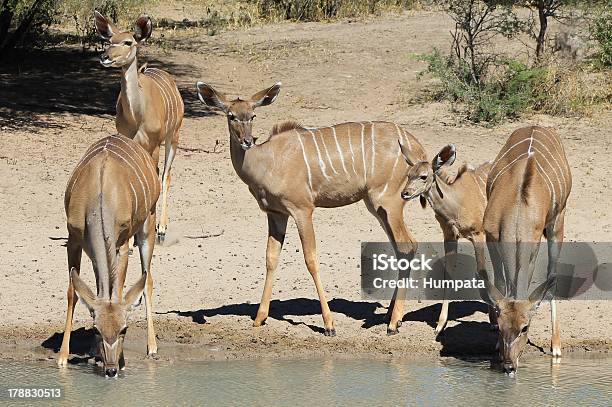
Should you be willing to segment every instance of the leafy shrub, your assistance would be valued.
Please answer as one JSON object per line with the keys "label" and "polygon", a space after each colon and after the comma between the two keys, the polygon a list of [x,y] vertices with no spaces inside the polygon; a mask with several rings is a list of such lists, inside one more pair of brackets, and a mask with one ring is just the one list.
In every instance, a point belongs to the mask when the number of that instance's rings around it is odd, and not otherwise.
{"label": "leafy shrub", "polygon": [[477,84],[472,81],[469,67],[464,63],[454,58],[443,55],[436,49],[432,54],[421,56],[422,60],[428,63],[428,68],[420,74],[429,73],[440,82],[433,92],[433,98],[440,101],[444,100],[464,104],[467,118],[474,122],[498,122],[507,118],[518,118],[522,113],[531,109],[538,105],[545,96],[543,84],[547,76],[547,70],[541,67],[531,68],[516,60],[508,59],[501,61],[495,73],[489,75],[487,81]]}
{"label": "leafy shrub", "polygon": [[599,60],[602,65],[607,66],[612,66],[612,13],[608,12],[602,14],[596,18],[591,28],[592,34],[594,38],[598,43],[600,47]]}

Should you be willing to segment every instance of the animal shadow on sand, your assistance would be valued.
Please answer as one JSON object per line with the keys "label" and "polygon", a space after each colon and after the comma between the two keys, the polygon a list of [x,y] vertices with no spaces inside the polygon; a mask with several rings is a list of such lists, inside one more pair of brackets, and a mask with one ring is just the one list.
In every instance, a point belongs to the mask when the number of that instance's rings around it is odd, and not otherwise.
{"label": "animal shadow on sand", "polygon": [[[94,330],[82,327],[72,331],[70,339],[70,355],[77,355],[68,360],[68,363],[73,364],[80,364],[87,363],[92,358],[91,353],[94,342]],[[63,338],[63,332],[57,332],[42,342],[41,345],[43,348],[51,350],[55,353],[59,352]]]}
{"label": "animal shadow on sand", "polygon": [[[287,300],[274,300],[270,302],[269,318],[290,323],[292,325],[305,325],[315,332],[324,333],[324,328],[291,319],[290,316],[320,316],[321,308],[318,300],[301,298]],[[333,313],[341,313],[353,319],[363,321],[363,326],[368,327],[382,323],[382,316],[374,312],[383,305],[379,303],[363,301],[351,301],[343,299],[334,299],[328,302],[330,309]],[[247,316],[254,320],[256,315],[259,304],[240,303],[227,305],[211,309],[203,309],[195,311],[180,311],[174,310],[157,314],[175,314],[184,317],[189,317],[195,322],[201,324],[206,323],[206,318],[225,315],[240,316]]]}
{"label": "animal shadow on sand", "polygon": [[[436,341],[442,345],[439,356],[448,356],[468,361],[489,360],[495,353],[495,345],[497,341],[497,333],[491,330],[489,322],[466,321],[462,320],[479,312],[488,315],[488,308],[485,303],[477,301],[450,302],[449,307],[448,322],[457,321],[457,325],[451,326],[447,325],[443,332],[436,337]],[[404,316],[403,321],[419,321],[427,323],[432,329],[432,336],[441,308],[441,304],[433,304],[408,313]]]}

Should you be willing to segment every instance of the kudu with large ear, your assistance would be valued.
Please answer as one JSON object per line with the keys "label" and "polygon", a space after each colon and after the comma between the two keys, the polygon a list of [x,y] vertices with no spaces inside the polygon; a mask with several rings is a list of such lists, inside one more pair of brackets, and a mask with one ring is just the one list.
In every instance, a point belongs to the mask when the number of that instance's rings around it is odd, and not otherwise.
{"label": "kudu with large ear", "polygon": [[97,11],[94,11],[94,22],[96,30],[101,37],[107,40],[109,40],[117,31],[110,21],[107,18]]}
{"label": "kudu with large ear", "polygon": [[97,300],[97,297],[80,277],[75,267],[73,267],[70,272],[70,278],[75,291],[80,300],[84,303],[90,312],[91,313],[95,312],[94,311]]}
{"label": "kudu with large ear", "polygon": [[492,307],[497,308],[497,303],[505,297],[489,279],[485,271],[478,270],[478,274],[485,284],[485,288],[480,290],[480,294],[483,300]]}
{"label": "kudu with large ear", "polygon": [[134,37],[139,43],[144,41],[150,37],[152,33],[152,21],[148,15],[141,15],[137,20],[134,27]]}
{"label": "kudu with large ear", "polygon": [[146,282],[147,275],[143,273],[140,278],[127,292],[124,297],[124,301],[130,311],[137,307],[140,304],[142,295],[144,291]]}
{"label": "kudu with large ear", "polygon": [[399,146],[402,154],[406,162],[411,166],[413,166],[420,161],[421,161],[419,156],[415,154],[415,152],[408,146],[404,144],[403,144],[401,140],[398,140]]}
{"label": "kudu with large ear", "polygon": [[541,302],[550,300],[554,298],[556,288],[557,278],[556,274],[552,274],[548,276],[546,281],[542,283],[531,293],[529,297],[529,301],[533,304],[534,307],[538,307]]}
{"label": "kudu with large ear", "polygon": [[225,95],[216,91],[213,87],[203,82],[197,82],[196,87],[197,87],[198,95],[199,99],[208,106],[217,108],[227,112],[227,99]]}
{"label": "kudu with large ear", "polygon": [[252,107],[254,108],[262,106],[266,106],[274,102],[279,95],[281,86],[281,82],[277,82],[276,84],[253,95],[250,99],[251,99]]}
{"label": "kudu with large ear", "polygon": [[433,172],[437,172],[443,165],[450,166],[455,162],[456,156],[456,149],[453,144],[449,144],[441,149],[439,153],[433,158],[432,163]]}

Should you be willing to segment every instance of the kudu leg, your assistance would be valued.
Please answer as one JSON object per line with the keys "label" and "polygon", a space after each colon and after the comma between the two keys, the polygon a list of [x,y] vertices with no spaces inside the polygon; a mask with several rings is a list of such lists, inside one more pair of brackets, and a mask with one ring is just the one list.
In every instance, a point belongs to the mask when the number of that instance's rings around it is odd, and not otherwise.
{"label": "kudu leg", "polygon": [[283,214],[272,213],[268,213],[268,236],[266,252],[266,274],[263,292],[255,320],[253,325],[256,327],[260,326],[264,323],[268,316],[273,283],[273,275],[278,263],[284,240],[287,226],[288,216]]}
{"label": "kudu leg", "polygon": [[[77,301],[77,297],[69,274],[69,283],[67,291],[67,312],[64,333],[60,350],[57,363],[61,367],[66,366],[67,364],[69,353],[69,346],[72,327],[73,315],[74,309]],[[82,248],[69,237],[67,245],[68,265],[69,273],[72,268],[76,269],[79,274],[80,268],[82,252]]]}
{"label": "kudu leg", "polygon": [[[486,268],[485,245],[486,245],[485,238],[484,234],[477,234],[472,237],[472,241],[474,248],[476,262],[476,266],[477,274],[482,278],[488,279]],[[497,314],[495,308],[488,304],[488,311],[491,330],[496,331],[498,328],[497,318]]]}
{"label": "kudu leg", "polygon": [[127,240],[119,249],[118,264],[118,283],[117,281],[118,287],[118,297],[123,299],[123,290],[125,282],[127,271],[128,262],[129,254],[129,244],[131,239]]}
{"label": "kudu leg", "polygon": [[[454,271],[456,261],[457,249],[457,237],[448,227],[443,227],[445,256],[444,279],[446,279],[449,274],[449,270]],[[446,295],[446,287],[443,290],[443,301],[441,310],[435,330],[435,334],[438,335],[442,333],[447,323],[449,302]]]}
{"label": "kudu leg", "polygon": [[302,211],[292,215],[295,219],[301,241],[305,262],[308,269],[313,279],[318,295],[320,301],[326,336],[336,336],[336,331],[333,325],[333,318],[329,306],[327,302],[323,285],[320,278],[316,254],[316,240],[312,220],[312,210],[308,211]]}
{"label": "kudu leg", "polygon": [[171,166],[176,154],[177,146],[177,141],[171,141],[169,144],[166,140],[164,169],[162,175],[161,194],[162,192],[161,201],[161,210],[159,224],[157,227],[157,240],[160,244],[164,242],[168,225],[168,198],[171,176]]}
{"label": "kudu leg", "polygon": [[144,223],[141,229],[138,233],[137,242],[138,240],[142,273],[147,275],[144,293],[145,301],[147,324],[147,355],[152,355],[157,353],[157,347],[153,324],[153,308],[152,301],[153,281],[150,267],[152,258],[155,241],[155,213],[152,213]]}
{"label": "kudu leg", "polygon": [[[366,201],[366,206],[371,213],[376,217],[386,233],[397,255],[410,255],[416,251],[416,241],[406,227],[403,218],[404,201],[394,199],[389,205],[378,205],[370,201]],[[404,305],[406,298],[406,288],[395,289],[393,298],[390,304],[388,312],[385,318],[388,322],[387,333],[389,335],[397,334],[402,323]],[[407,278],[408,276],[400,275],[400,278]]]}
{"label": "kudu leg", "polygon": [[[547,273],[550,275],[557,272],[556,268],[563,240],[564,230],[564,211],[559,214],[555,223],[553,230],[547,230],[548,260],[548,268]],[[561,345],[560,328],[557,313],[556,300],[553,298],[550,303],[551,309],[551,321],[552,329],[551,346],[552,356],[556,358],[561,357]]]}

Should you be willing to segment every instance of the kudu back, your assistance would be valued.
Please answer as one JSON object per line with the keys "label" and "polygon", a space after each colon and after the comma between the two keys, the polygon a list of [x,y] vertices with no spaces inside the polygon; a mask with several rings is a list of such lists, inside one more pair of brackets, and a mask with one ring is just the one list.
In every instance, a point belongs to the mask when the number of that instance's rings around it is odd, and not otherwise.
{"label": "kudu back", "polygon": [[[101,139],[89,148],[72,173],[65,192],[65,208],[67,217],[68,239],[67,245],[69,277],[69,284],[67,293],[68,305],[64,335],[58,361],[59,366],[66,366],[69,353],[69,345],[73,313],[77,296],[85,303],[93,318],[97,346],[107,376],[115,377],[119,368],[124,368],[123,351],[123,341],[127,328],[127,315],[139,301],[144,290],[148,328],[148,354],[156,353],[157,348],[152,323],[152,281],[150,266],[155,238],[155,206],[160,193],[160,187],[154,163],[149,154],[136,142],[126,137],[115,135]],[[143,276],[123,295],[128,259],[128,240],[135,235],[139,247]],[[81,254],[83,249],[92,261],[97,290],[95,295],[80,277]]]}
{"label": "kudu back", "polygon": [[[487,279],[488,290],[483,294],[484,299],[497,309],[499,329],[499,349],[504,371],[513,375],[518,366],[518,360],[526,345],[531,318],[542,301],[551,299],[552,338],[551,344],[553,357],[561,356],[560,332],[556,312],[556,304],[553,298],[556,284],[556,266],[563,239],[565,208],[572,184],[570,168],[560,138],[552,129],[536,126],[531,126],[516,130],[507,141],[495,160],[488,178],[487,187],[488,202],[484,217],[484,225],[488,247],[494,269],[494,283]],[[531,292],[529,287],[535,270],[537,255],[542,235],[547,238],[548,252],[547,279]]]}

